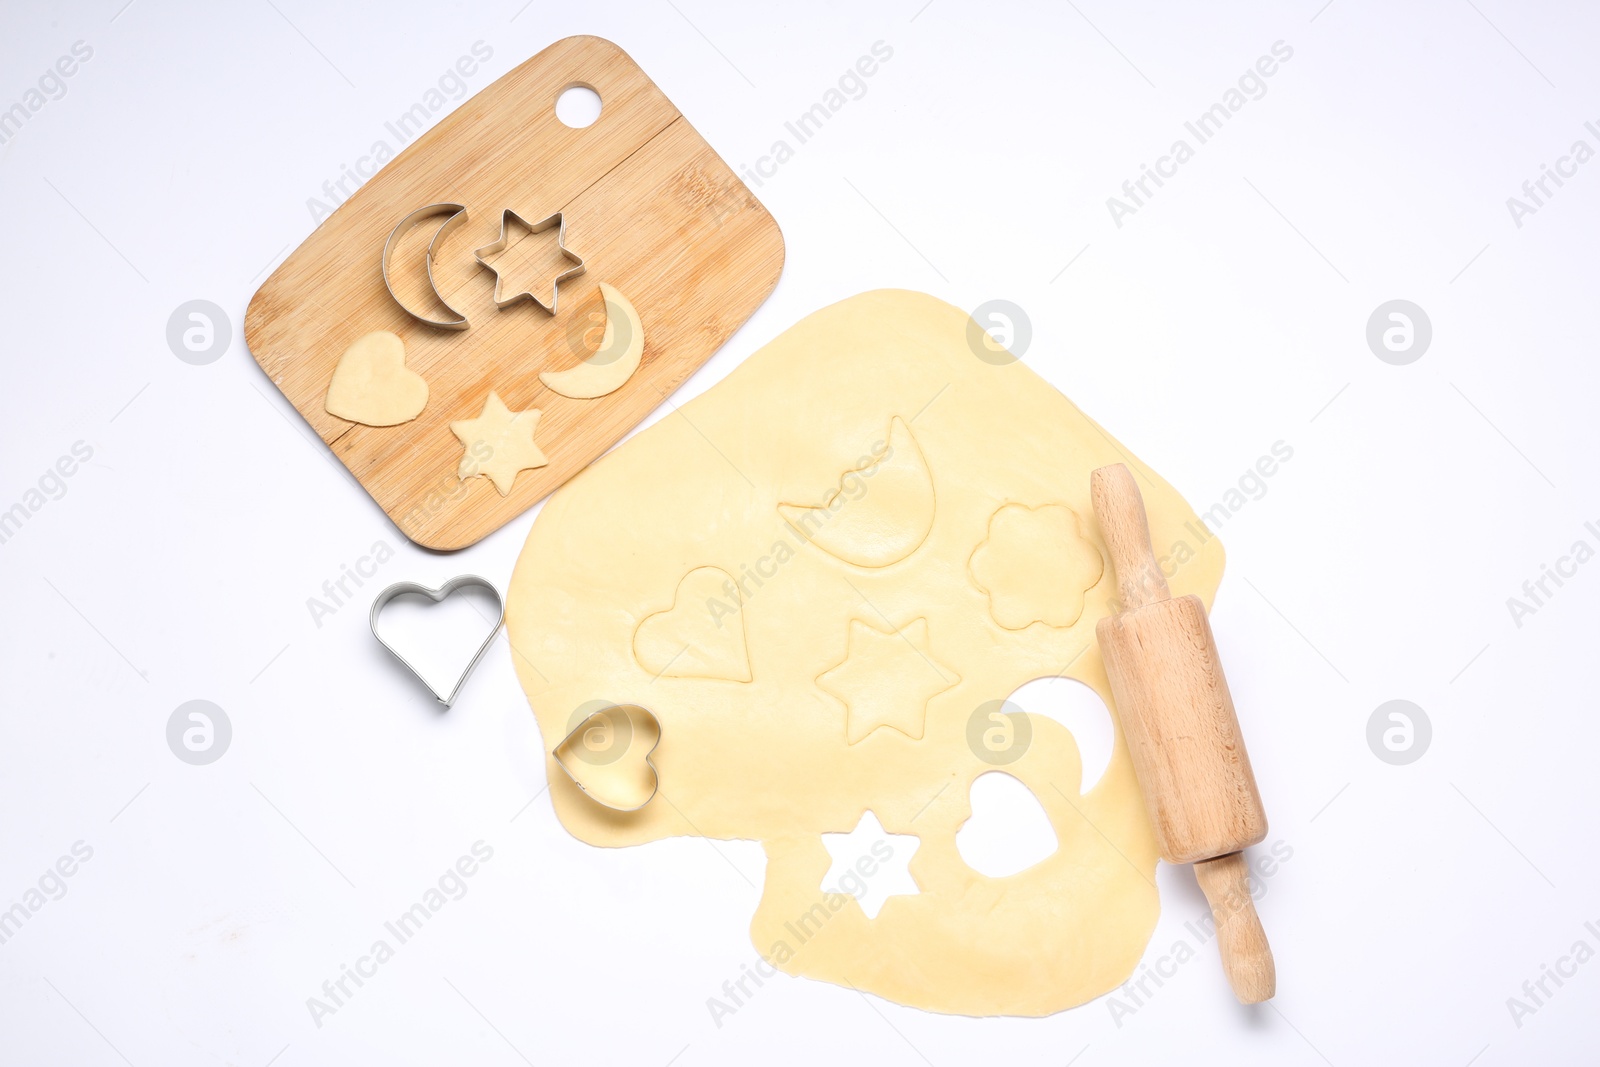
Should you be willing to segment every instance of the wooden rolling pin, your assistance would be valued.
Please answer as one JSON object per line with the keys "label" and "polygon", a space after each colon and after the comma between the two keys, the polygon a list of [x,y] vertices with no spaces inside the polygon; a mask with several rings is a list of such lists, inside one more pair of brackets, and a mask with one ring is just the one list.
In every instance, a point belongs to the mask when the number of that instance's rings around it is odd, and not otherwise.
{"label": "wooden rolling pin", "polygon": [[1091,475],[1092,502],[1116,573],[1122,612],[1099,621],[1097,636],[1133,763],[1163,857],[1172,864],[1191,863],[1214,916],[1223,965],[1237,998],[1246,1005],[1270,999],[1275,993],[1275,964],[1250,893],[1247,864],[1240,850],[1263,840],[1268,825],[1202,601],[1194,595],[1173,598],[1154,556],[1143,499],[1127,466],[1117,464],[1097,469]]}

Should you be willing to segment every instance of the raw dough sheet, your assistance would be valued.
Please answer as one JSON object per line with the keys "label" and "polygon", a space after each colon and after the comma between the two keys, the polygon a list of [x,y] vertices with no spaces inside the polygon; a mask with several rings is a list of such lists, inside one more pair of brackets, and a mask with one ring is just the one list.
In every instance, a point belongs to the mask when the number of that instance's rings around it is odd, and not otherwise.
{"label": "raw dough sheet", "polygon": [[[772,966],[931,1010],[972,1015],[1053,1013],[1105,993],[1131,975],[1157,919],[1156,850],[1120,731],[1108,770],[1086,795],[1074,737],[1052,718],[1029,716],[1029,738],[1000,761],[983,740],[993,706],[1029,680],[1061,674],[1084,681],[1112,706],[1093,626],[1110,611],[1116,588],[1088,497],[1091,469],[1126,461],[1139,477],[1156,546],[1185,546],[1171,586],[1210,601],[1222,573],[1223,550],[1177,493],[1021,361],[998,365],[974,354],[967,313],[921,293],[875,290],[805,317],[709,390],[584,471],[549,500],[523,548],[508,595],[507,623],[519,677],[541,726],[555,812],[573,835],[599,846],[624,846],[679,834],[761,840],[769,860],[751,935]],[[613,813],[589,800],[547,754],[598,702],[642,704],[660,720],[659,795],[637,813]],[[1060,845],[1052,856],[1009,878],[986,878],[963,863],[953,838],[970,815],[969,786],[986,771],[1015,775],[1042,804]],[[819,835],[850,832],[870,809],[888,832],[920,839],[909,868],[921,892],[891,897],[871,920],[854,898],[821,891],[831,861]]]}

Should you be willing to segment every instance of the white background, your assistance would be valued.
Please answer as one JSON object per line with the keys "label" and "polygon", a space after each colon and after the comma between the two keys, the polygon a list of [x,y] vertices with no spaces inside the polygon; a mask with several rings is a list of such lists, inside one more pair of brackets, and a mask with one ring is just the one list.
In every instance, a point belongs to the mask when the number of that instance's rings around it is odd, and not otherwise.
{"label": "white background", "polygon": [[[1,270],[0,509],[12,506],[80,439],[95,454],[0,550],[3,571],[0,907],[11,906],[79,839],[94,855],[0,950],[0,1062],[96,1064],[933,1063],[1569,1063],[1592,1060],[1600,962],[1588,962],[1518,1027],[1506,1001],[1597,927],[1595,654],[1600,563],[1583,567],[1518,628],[1505,604],[1598,521],[1595,325],[1600,162],[1591,162],[1518,228],[1505,202],[1600,119],[1599,16],[1579,4],[1347,0],[1206,5],[863,3],[412,4],[9,3],[0,40],[0,105],[10,106],[79,39],[94,55],[0,152],[0,193],[9,207]],[[258,371],[239,332],[249,294],[313,226],[307,204],[480,39],[494,51],[471,91],[573,32],[608,36],[629,51],[728,162],[750,164],[880,39],[893,59],[757,193],[784,228],[788,262],[775,294],[675,399],[698,394],[806,312],[870,287],[920,288],[968,309],[998,297],[1024,307],[1034,331],[1025,359],[1206,510],[1281,439],[1295,454],[1222,530],[1230,561],[1213,617],[1273,827],[1294,855],[1269,881],[1259,908],[1277,954],[1280,996],[1254,1011],[1234,1003],[1209,948],[1120,1026],[1104,1000],[1043,1020],[936,1017],[816,982],[779,977],[718,1028],[705,1004],[755,953],[746,933],[764,867],[759,845],[686,839],[612,852],[576,843],[552,818],[535,729],[501,637],[447,715],[372,642],[362,599],[315,626],[305,601],[380,540],[396,550],[377,582],[478,572],[504,586],[535,511],[455,557],[411,548]],[[469,889],[318,1029],[305,1003],[479,839],[495,849]],[[1105,203],[1281,39],[1295,54],[1225,129],[1119,229]],[[1394,297],[1416,301],[1432,319],[1432,347],[1408,367],[1379,362],[1364,340],[1368,315]],[[191,298],[216,301],[232,319],[230,351],[208,367],[179,362],[164,339],[168,315]],[[219,763],[191,768],[166,747],[168,715],[194,697],[225,707],[235,736]],[[1426,709],[1434,740],[1418,762],[1391,767],[1368,750],[1368,716],[1395,697]],[[1165,868],[1153,960],[1203,911],[1189,872]]]}

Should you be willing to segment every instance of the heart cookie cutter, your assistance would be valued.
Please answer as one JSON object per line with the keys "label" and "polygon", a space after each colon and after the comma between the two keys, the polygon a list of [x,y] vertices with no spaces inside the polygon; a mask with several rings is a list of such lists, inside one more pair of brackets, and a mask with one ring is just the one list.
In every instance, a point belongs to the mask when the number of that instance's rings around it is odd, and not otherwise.
{"label": "heart cookie cutter", "polygon": [[[637,704],[614,704],[604,701],[595,701],[578,709],[594,708],[588,714],[579,716],[576,725],[551,751],[552,758],[586,796],[603,806],[622,813],[640,810],[652,800],[659,788],[659,773],[650,758],[662,736],[659,722],[651,711]],[[602,735],[596,744],[589,740],[596,734]],[[583,766],[569,765],[568,758]],[[631,780],[626,772],[636,771]]]}
{"label": "heart cookie cutter", "polygon": [[[369,624],[375,638],[430,690],[445,707],[450,707],[465,681],[497,635],[504,620],[504,601],[498,589],[484,578],[471,574],[454,577],[437,588],[430,588],[419,583],[408,581],[397,582],[382,590],[373,601],[369,615]],[[438,604],[457,590],[469,586],[476,586],[488,590],[494,597],[498,612],[492,628],[463,670],[448,693],[441,692],[422,675],[421,671],[383,638],[378,627],[378,620],[383,607],[397,596],[408,594],[418,594]]]}

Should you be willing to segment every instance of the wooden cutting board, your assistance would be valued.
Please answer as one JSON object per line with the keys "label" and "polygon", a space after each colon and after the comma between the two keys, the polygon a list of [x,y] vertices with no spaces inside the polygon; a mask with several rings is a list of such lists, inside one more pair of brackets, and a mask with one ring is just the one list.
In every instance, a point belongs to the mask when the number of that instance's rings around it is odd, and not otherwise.
{"label": "wooden cutting board", "polygon": [[[668,396],[739,328],[775,287],[785,257],[782,236],[771,215],[628,55],[608,40],[584,36],[558,41],[472,97],[387,163],[296,249],[253,296],[245,317],[245,339],[260,366],[407,537],[425,547],[447,551],[471,545],[528,508],[593,461]],[[353,340],[382,329],[403,339],[407,366],[429,382],[428,404],[416,420],[383,429],[355,424],[326,413],[323,402],[336,364]],[[495,274],[476,263],[472,251],[497,239],[506,207],[532,223],[560,210],[566,221],[565,246],[584,259],[585,273],[562,284],[554,317],[526,300],[503,310],[493,304]],[[472,325],[465,331],[438,330],[407,316],[383,284],[380,257],[389,234],[409,212],[440,201],[464,204],[468,215],[447,232],[434,265],[438,290]],[[535,441],[549,464],[519,473],[509,496],[501,497],[487,477],[457,478],[463,448],[448,423],[478,417],[491,389],[514,411],[540,409]],[[592,351],[605,320],[598,284],[604,280],[631,300],[644,327],[645,347],[640,368],[619,390],[595,400],[568,399],[541,385],[539,372],[573,367]],[[408,232],[390,259],[396,288],[412,305],[428,311],[425,250],[440,218]],[[559,270],[554,229],[534,236],[518,228],[497,267],[512,264],[547,280]],[[556,97],[575,84],[593,89],[603,101],[600,117],[585,129],[568,128],[555,115]]]}

